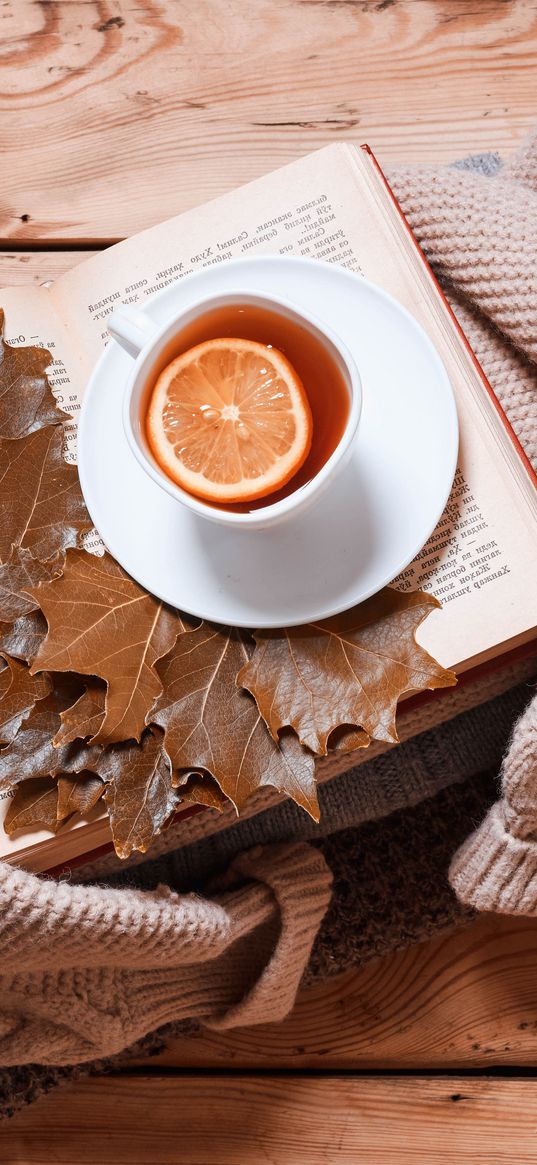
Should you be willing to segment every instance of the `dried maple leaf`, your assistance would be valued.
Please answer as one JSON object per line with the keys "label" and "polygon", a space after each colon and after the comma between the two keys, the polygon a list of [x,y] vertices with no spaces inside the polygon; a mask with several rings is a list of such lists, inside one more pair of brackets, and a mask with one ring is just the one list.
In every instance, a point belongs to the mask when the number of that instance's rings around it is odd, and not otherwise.
{"label": "dried maple leaf", "polygon": [[49,426],[16,440],[0,439],[0,561],[4,563],[10,558],[13,547],[20,546],[29,550],[33,556],[45,562],[69,547],[75,546],[81,534],[92,527],[80,489],[76,467],[66,464],[62,454],[63,435],[61,426]]}
{"label": "dried maple leaf", "polygon": [[48,632],[32,665],[32,672],[45,669],[58,672],[72,671],[102,678],[107,684],[105,719],[93,739],[104,744],[139,738],[145,724],[145,717],[161,690],[161,683],[154,669],[155,662],[169,651],[179,633],[189,630],[189,625],[174,611],[145,591],[125,573],[109,554],[99,559],[81,551],[72,551],[67,555],[63,576],[29,591],[37,601],[47,620]]}
{"label": "dried maple leaf", "polygon": [[351,752],[361,748],[367,748],[371,742],[371,737],[362,729],[346,725],[341,725],[331,734],[328,742],[330,751],[343,752]]}
{"label": "dried maple leaf", "polygon": [[[7,664],[4,657],[0,655],[0,709],[10,687],[12,679],[12,673]],[[2,730],[0,726],[0,745],[2,742]]]}
{"label": "dried maple leaf", "polygon": [[23,828],[30,830],[40,827],[55,831],[70,817],[77,813],[85,815],[91,810],[101,797],[105,786],[99,778],[90,773],[81,773],[75,778],[60,775],[57,780],[50,776],[30,778],[18,785],[11,801],[4,820],[4,830],[10,835]]}
{"label": "dried maple leaf", "polygon": [[58,408],[46,375],[46,369],[52,364],[52,357],[49,351],[40,347],[13,347],[4,340],[4,312],[0,308],[0,437],[13,439],[24,436],[40,428],[66,420],[68,416]]}
{"label": "dried maple leaf", "polygon": [[[106,750],[101,771],[107,783],[104,798],[109,810],[110,824],[116,852],[119,857],[126,858],[135,850],[146,852],[153,839],[167,823],[179,803],[179,795],[172,785],[170,766],[161,748],[161,735],[146,731],[140,744],[125,744]],[[107,774],[106,763],[108,758],[110,766]]]}
{"label": "dried maple leaf", "polygon": [[65,687],[60,684],[43,699],[36,703],[20,727],[12,742],[0,752],[0,790],[12,787],[33,778],[56,775],[62,773],[72,774],[88,770],[97,773],[103,750],[99,747],[79,743],[67,744],[60,748],[54,748],[52,741],[59,726],[59,712],[73,700],[73,682],[69,676],[69,684]]}
{"label": "dried maple leaf", "polygon": [[100,800],[106,787],[100,777],[90,772],[83,771],[75,776],[60,774],[57,778],[57,804],[56,811],[58,823],[64,822],[75,813],[86,815]]}
{"label": "dried maple leaf", "polygon": [[[22,785],[27,786],[38,780],[58,777],[58,801],[56,810],[59,822],[75,812],[87,812],[105,792],[114,842],[119,856],[126,857],[135,849],[146,850],[154,837],[164,827],[180,800],[180,794],[173,788],[169,762],[162,749],[162,732],[145,731],[141,744],[121,744],[105,747],[78,742],[65,743],[56,749],[52,742],[60,722],[60,714],[73,699],[72,677],[56,677],[56,688],[33,708],[9,746],[0,752],[0,790]],[[17,794],[17,806],[27,805],[24,796]]]}
{"label": "dried maple leaf", "polygon": [[56,747],[77,740],[93,737],[98,733],[105,715],[106,685],[96,680],[91,680],[83,693],[73,705],[60,713],[61,726],[54,739],[53,743]]}
{"label": "dried maple leaf", "polygon": [[25,664],[8,657],[5,660],[7,667],[0,675],[0,744],[9,744],[15,737],[22,722],[37,702],[43,699],[50,692],[52,685],[48,675],[32,676]]}
{"label": "dried maple leaf", "polygon": [[26,592],[27,588],[61,575],[62,563],[59,558],[43,563],[34,558],[29,550],[16,547],[6,562],[0,565],[0,623],[10,623],[36,609],[38,603]]}
{"label": "dried maple leaf", "polygon": [[164,688],[150,717],[165,730],[165,748],[175,769],[204,769],[212,775],[225,795],[240,810],[254,789],[269,785],[290,796],[316,818],[318,813],[313,757],[301,748],[292,734],[276,744],[269,735],[253,700],[236,686],[236,675],[249,658],[247,638],[240,631],[203,624],[188,635],[181,635],[172,651],[156,666]]}
{"label": "dried maple leaf", "polygon": [[18,618],[13,624],[0,624],[0,651],[13,657],[28,662],[32,661],[46,635],[47,629],[46,620],[40,611],[35,610]]}
{"label": "dried maple leaf", "polygon": [[454,673],[445,670],[416,642],[415,632],[425,617],[440,605],[434,597],[423,592],[402,593],[386,587],[378,594],[348,612],[318,623],[284,630],[255,632],[256,650],[238,675],[238,682],[254,695],[264,719],[275,739],[283,727],[292,726],[303,744],[318,754],[325,754],[330,734],[341,725],[359,726],[373,738],[391,743],[398,740],[395,721],[396,705],[401,695],[411,690],[433,689],[452,685],[457,681]]}
{"label": "dried maple leaf", "polygon": [[39,827],[55,831],[59,823],[57,819],[57,804],[58,792],[56,782],[50,777],[25,780],[23,784],[19,785],[11,801],[4,819],[4,830],[9,835],[13,835],[18,829],[34,830]]}
{"label": "dried maple leaf", "polygon": [[207,774],[197,773],[183,774],[184,779],[179,782],[178,791],[181,803],[204,806],[221,812],[228,802],[228,798],[224,794],[214,779]]}

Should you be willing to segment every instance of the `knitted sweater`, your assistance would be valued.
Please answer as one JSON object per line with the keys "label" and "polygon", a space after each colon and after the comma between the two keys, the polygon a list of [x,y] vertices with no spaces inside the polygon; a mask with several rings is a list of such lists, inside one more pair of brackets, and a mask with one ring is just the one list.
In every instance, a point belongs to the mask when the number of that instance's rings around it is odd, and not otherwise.
{"label": "knitted sweater", "polygon": [[331,874],[321,854],[308,845],[301,844],[258,848],[237,858],[211,898],[190,894],[179,895],[162,885],[152,892],[59,884],[4,867],[0,881],[0,936],[3,971],[0,982],[0,1062],[7,1065],[37,1060],[51,1064],[74,1063],[121,1050],[151,1029],[181,1018],[201,1018],[208,1026],[222,1028],[283,1018],[290,1010],[321,919],[329,903]]}
{"label": "knitted sweater", "polygon": [[[330,870],[321,852],[305,842],[258,848],[235,859],[224,878],[202,895],[178,894],[163,885],[152,891],[55,883],[0,865],[0,1064],[20,1064],[32,1060],[50,1064],[82,1062],[120,1050],[151,1029],[184,1018],[196,1018],[210,1026],[226,1027],[282,1018],[289,1011],[330,897]],[[537,345],[532,325],[537,313],[537,291],[531,286],[537,258],[537,146],[533,142],[515,161],[490,178],[461,170],[403,169],[389,177],[416,234],[438,274],[500,400],[529,455],[537,459],[536,373]],[[459,898],[482,909],[535,913],[537,906],[537,708],[534,704],[521,718],[503,768],[504,796],[453,860],[451,877]]]}

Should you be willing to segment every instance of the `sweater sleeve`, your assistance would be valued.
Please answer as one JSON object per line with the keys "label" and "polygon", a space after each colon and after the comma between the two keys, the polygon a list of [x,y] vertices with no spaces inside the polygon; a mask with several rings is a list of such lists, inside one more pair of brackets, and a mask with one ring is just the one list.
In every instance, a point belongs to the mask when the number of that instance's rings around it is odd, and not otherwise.
{"label": "sweater sleeve", "polygon": [[537,215],[537,193],[527,187],[513,181],[511,175],[502,173],[492,178],[453,168],[407,167],[387,176],[406,216],[429,261],[449,286],[453,286],[518,348],[533,361],[537,361],[537,340],[534,325],[535,301],[535,271],[537,264],[537,237],[534,226]]}
{"label": "sweater sleeve", "polygon": [[237,858],[231,866],[225,883],[206,896],[180,895],[163,886],[154,892],[71,886],[44,880],[0,865],[0,941],[3,957],[0,984],[0,1066],[11,1066],[31,1062],[56,1065],[77,1063],[117,1053],[149,1032],[175,1020],[194,1019],[211,1026],[226,1027],[280,1020],[290,1011],[316,934],[330,899],[331,874],[320,852],[304,843],[259,848]]}
{"label": "sweater sleeve", "polygon": [[516,725],[511,743],[502,768],[502,798],[494,804],[483,822],[458,851],[450,867],[450,881],[460,900],[478,910],[523,915],[537,915],[537,695]]}

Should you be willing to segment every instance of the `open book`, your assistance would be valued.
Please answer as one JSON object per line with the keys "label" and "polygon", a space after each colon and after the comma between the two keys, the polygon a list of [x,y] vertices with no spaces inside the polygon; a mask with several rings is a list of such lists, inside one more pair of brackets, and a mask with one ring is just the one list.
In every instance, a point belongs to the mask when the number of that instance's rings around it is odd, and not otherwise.
{"label": "open book", "polygon": [[[215,201],[145,231],[84,262],[48,287],[5,289],[0,296],[6,316],[6,339],[12,344],[39,344],[50,349],[55,359],[49,378],[60,405],[74,418],[67,428],[66,459],[76,461],[76,420],[90,372],[108,339],[106,317],[121,304],[140,304],[148,296],[200,268],[259,253],[295,254],[341,265],[372,280],[398,299],[423,326],[443,359],[455,393],[461,429],[459,464],[448,506],[429,542],[395,583],[402,589],[426,588],[443,602],[442,610],[433,612],[419,630],[419,640],[443,665],[460,673],[530,642],[537,634],[537,496],[535,476],[451,313],[371,153],[367,149],[339,143],[323,149]],[[45,832],[10,839],[0,831],[0,856],[23,861],[29,868],[44,869],[109,841],[107,822],[97,815],[91,823],[74,822],[54,836]],[[95,531],[85,541],[87,550],[100,551],[100,538]]]}

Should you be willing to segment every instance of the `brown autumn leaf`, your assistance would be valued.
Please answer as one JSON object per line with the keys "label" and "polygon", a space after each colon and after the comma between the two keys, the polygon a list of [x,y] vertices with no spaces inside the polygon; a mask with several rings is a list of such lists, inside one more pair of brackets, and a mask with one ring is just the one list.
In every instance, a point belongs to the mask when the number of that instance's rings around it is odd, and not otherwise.
{"label": "brown autumn leaf", "polygon": [[170,765],[162,750],[162,733],[144,732],[140,744],[117,745],[105,751],[101,772],[107,783],[104,796],[108,809],[115,850],[119,857],[126,858],[136,851],[146,852],[155,836],[163,829],[178,806],[180,798],[172,783]]}
{"label": "brown autumn leaf", "polygon": [[53,741],[55,747],[77,740],[93,737],[98,733],[105,715],[106,685],[95,679],[91,679],[79,699],[70,707],[60,713],[61,725]]}
{"label": "brown autumn leaf", "polygon": [[[4,656],[0,655],[0,709],[11,684],[12,678],[12,673],[7,664]],[[2,741],[2,730],[0,726],[0,745]]]}
{"label": "brown autumn leaf", "polygon": [[17,786],[4,820],[4,827],[7,834],[11,835],[20,829],[32,830],[36,828],[45,828],[54,832],[65,822],[76,813],[86,815],[94,806],[102,796],[105,787],[102,781],[93,774],[81,772],[76,778],[61,775],[56,779],[50,776],[37,777],[28,779]]}
{"label": "brown autumn leaf", "polygon": [[11,624],[0,623],[0,652],[7,654],[15,658],[28,662],[32,661],[46,635],[47,629],[46,621],[40,610],[34,610],[20,617]]}
{"label": "brown autumn leaf", "polygon": [[178,790],[181,804],[198,805],[215,809],[221,813],[229,800],[223,793],[216,781],[206,773],[192,773],[190,774],[183,774],[184,780],[179,783]]}
{"label": "brown autumn leaf", "polygon": [[30,346],[14,347],[3,339],[5,316],[0,308],[0,437],[11,439],[22,437],[42,427],[59,423],[67,419],[67,415],[58,408],[46,375],[46,369],[52,364],[52,355],[45,348]]}
{"label": "brown autumn leaf", "polygon": [[9,806],[4,819],[4,830],[10,836],[20,829],[31,831],[37,828],[44,828],[55,832],[60,823],[57,819],[57,807],[58,791],[56,781],[49,777],[28,779],[18,786]]}
{"label": "brown autumn leaf", "polygon": [[93,773],[83,771],[74,776],[61,773],[57,778],[57,804],[56,811],[58,824],[62,823],[75,813],[85,815],[96,805],[103,795],[105,789],[105,785],[101,778]]}
{"label": "brown autumn leaf", "polygon": [[350,611],[318,623],[282,630],[255,632],[256,647],[252,657],[238,674],[238,682],[253,694],[264,719],[276,740],[282,727],[291,726],[303,744],[321,756],[326,753],[330,735],[341,725],[361,727],[370,737],[391,743],[397,742],[395,715],[397,703],[402,694],[412,690],[433,689],[452,685],[457,681],[454,673],[445,670],[415,641],[416,630],[429,613],[441,605],[433,596],[422,592],[399,592],[392,588],[387,588]]}
{"label": "brown autumn leaf", "polygon": [[73,671],[85,675],[98,676],[107,682],[105,718],[93,738],[94,742],[107,743],[138,739],[145,725],[145,717],[162,689],[153,665],[172,648],[178,634],[191,629],[179,614],[142,589],[108,553],[99,559],[82,551],[71,551],[67,554],[63,575],[30,591],[47,619],[48,633],[32,664],[32,673],[45,669],[57,672]]}
{"label": "brown autumn leaf", "polygon": [[277,744],[270,736],[252,698],[237,687],[236,678],[240,668],[248,661],[249,647],[246,635],[236,630],[203,624],[187,635],[180,635],[173,649],[156,667],[164,688],[149,718],[165,730],[164,745],[174,769],[203,769],[213,776],[223,792],[239,811],[253,791],[262,786],[271,786],[290,796],[317,819],[318,813],[313,756],[301,748],[293,734],[288,734]]}
{"label": "brown autumn leaf", "polygon": [[19,546],[30,551],[32,556],[46,562],[68,548],[76,545],[80,535],[93,527],[81,493],[76,466],[66,464],[62,454],[63,431],[60,425],[39,429],[20,439],[0,439],[0,561],[4,563],[10,558],[13,547]]}
{"label": "brown autumn leaf", "polygon": [[7,666],[0,675],[0,744],[9,744],[15,737],[22,722],[37,702],[45,698],[53,686],[47,674],[32,677],[26,664],[7,657],[3,657]]}
{"label": "brown autumn leaf", "polygon": [[367,748],[371,742],[371,737],[362,729],[347,725],[341,725],[331,733],[328,743],[329,750],[343,753],[355,751],[361,748]]}
{"label": "brown autumn leaf", "polygon": [[59,713],[72,702],[79,683],[71,676],[63,683],[64,677],[59,677],[53,690],[43,699],[36,703],[22,723],[16,735],[9,745],[0,751],[0,790],[12,787],[33,778],[57,775],[61,773],[74,774],[86,770],[98,773],[103,751],[99,746],[76,742],[55,749],[52,742],[60,723]]}
{"label": "brown autumn leaf", "polygon": [[[57,677],[56,688],[34,707],[9,746],[0,752],[0,790],[22,785],[27,786],[38,780],[58,777],[58,803],[56,809],[59,821],[76,812],[87,811],[105,792],[114,842],[119,856],[127,856],[135,849],[146,850],[154,837],[164,826],[180,801],[180,794],[173,788],[169,762],[162,749],[162,732],[145,731],[141,744],[127,743],[103,747],[76,741],[55,748],[52,742],[60,723],[60,713],[72,702],[73,682],[71,677]],[[17,807],[26,806],[25,796],[17,794]]]}
{"label": "brown autumn leaf", "polygon": [[39,604],[26,592],[27,588],[52,579],[60,575],[62,570],[62,560],[58,558],[44,563],[34,558],[29,550],[16,547],[7,561],[0,565],[0,623],[10,623],[36,609]]}

